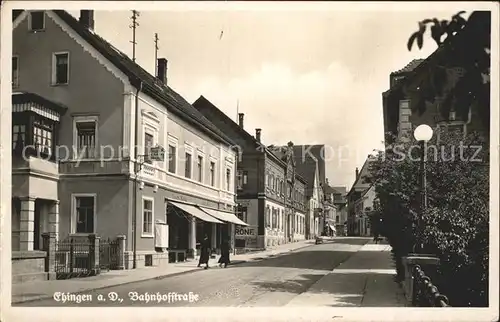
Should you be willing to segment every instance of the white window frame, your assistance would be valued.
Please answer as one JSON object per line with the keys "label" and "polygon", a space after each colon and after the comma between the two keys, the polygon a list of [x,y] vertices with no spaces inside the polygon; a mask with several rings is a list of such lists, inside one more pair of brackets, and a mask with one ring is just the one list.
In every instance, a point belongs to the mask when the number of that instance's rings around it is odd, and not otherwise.
{"label": "white window frame", "polygon": [[[154,202],[154,198],[145,196],[142,196],[142,201],[141,210],[142,208],[141,215],[141,237],[146,238],[154,238],[154,227],[155,219]],[[144,231],[144,209],[145,211],[144,205],[144,201],[150,201],[151,203],[151,233],[145,232]]]}
{"label": "white window frame", "polygon": [[[44,10],[33,10],[29,12],[28,17],[28,30],[32,32],[38,32],[45,31],[46,25],[46,18],[47,18],[45,13]],[[38,29],[34,30],[32,28],[32,13],[36,13],[37,12],[42,12],[43,14],[43,25],[42,29]]]}
{"label": "white window frame", "polygon": [[[204,153],[203,153],[198,150],[197,153],[196,157],[197,173],[196,181],[203,184],[205,183],[205,157]],[[201,158],[201,173],[202,174],[198,173],[198,159]]]}
{"label": "white window frame", "polygon": [[12,88],[18,88],[19,86],[19,73],[20,69],[19,66],[20,58],[19,60],[19,55],[12,55],[12,59],[16,59],[17,61],[17,68],[14,72],[14,70],[12,70],[12,74],[16,73],[14,74],[16,74],[15,80],[16,78],[16,82],[14,82],[14,78],[13,76],[11,81],[12,83]]}
{"label": "white window frame", "polygon": [[217,161],[219,161],[215,158],[210,156],[209,171],[209,173],[211,169],[210,167],[212,162],[214,165],[213,181],[213,185],[212,186],[212,182],[211,172],[210,175],[209,182],[208,184],[213,187],[217,187]]}
{"label": "white window frame", "polygon": [[[87,236],[91,234],[95,234],[97,226],[97,193],[71,193],[71,211],[70,228],[71,234],[76,235]],[[76,230],[77,218],[76,199],[79,197],[93,197],[94,202],[93,209],[94,207],[93,220],[93,232],[89,233],[77,233]]]}
{"label": "white window frame", "polygon": [[[70,67],[71,69],[70,58],[71,56],[69,51],[63,51],[59,52],[53,52],[52,55],[51,77],[51,85],[54,86],[65,86],[69,85],[70,81]],[[61,54],[66,54],[68,55],[68,59],[67,61],[68,65],[67,72],[67,82],[65,83],[57,83],[57,74],[56,65],[57,61],[56,56],[59,55],[63,55]]]}
{"label": "white window frame", "polygon": [[[184,148],[184,170],[183,177],[187,179],[193,180],[193,171],[194,155],[195,155],[192,147],[189,145],[185,143]],[[186,158],[186,154],[190,154],[191,158],[191,160],[189,164],[190,168],[190,177],[186,177],[186,166],[187,162]]]}
{"label": "white window frame", "polygon": [[[146,134],[152,135],[153,139],[152,147],[154,147],[158,145],[158,132],[157,128],[148,124],[144,124],[142,128],[142,154],[144,157],[144,161],[146,161],[146,151],[145,140]],[[157,162],[152,160],[151,163],[147,163],[151,165],[152,165],[156,163]]]}
{"label": "white window frame", "polygon": [[[167,173],[172,174],[177,174],[178,172],[179,164],[178,159],[179,161],[179,150],[178,139],[175,138],[169,135],[168,134],[167,143],[167,152],[168,156],[167,161]],[[175,148],[175,167],[174,172],[170,171],[170,160],[169,162],[170,154],[170,146],[176,147]]]}
{"label": "white window frame", "polygon": [[[232,190],[230,189],[234,188],[234,175],[232,167],[230,167],[226,165],[224,175],[225,187],[224,187],[227,192],[231,192]],[[229,171],[229,181],[227,180],[228,178],[228,169]],[[233,184],[230,183],[233,182]]]}
{"label": "white window frame", "polygon": [[[72,160],[94,160],[99,158],[98,152],[99,142],[99,116],[73,116],[73,143]],[[95,124],[95,149],[93,158],[89,158],[79,159],[79,152],[77,148],[78,146],[78,136],[77,123],[88,123],[93,121]],[[75,150],[77,154],[75,156]]]}

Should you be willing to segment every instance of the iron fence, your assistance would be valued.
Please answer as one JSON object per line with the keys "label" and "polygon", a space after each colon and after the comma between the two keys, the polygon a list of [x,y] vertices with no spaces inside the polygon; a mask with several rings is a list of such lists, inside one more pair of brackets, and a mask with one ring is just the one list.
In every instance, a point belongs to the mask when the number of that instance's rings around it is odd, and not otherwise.
{"label": "iron fence", "polygon": [[71,238],[69,238],[55,242],[55,254],[54,269],[57,279],[67,279],[77,277],[83,277],[97,274],[93,268],[95,260],[92,253],[95,251],[95,244],[91,243],[90,240],[86,240]]}
{"label": "iron fence", "polygon": [[99,245],[99,263],[100,269],[110,271],[108,270],[113,270],[118,269],[120,259],[119,252],[120,248],[118,239],[113,239],[109,238],[106,240],[100,240]]}
{"label": "iron fence", "polygon": [[429,277],[425,273],[419,265],[415,265],[413,272],[413,306],[420,307],[450,307],[448,299],[445,295],[439,293],[438,288],[434,285]]}

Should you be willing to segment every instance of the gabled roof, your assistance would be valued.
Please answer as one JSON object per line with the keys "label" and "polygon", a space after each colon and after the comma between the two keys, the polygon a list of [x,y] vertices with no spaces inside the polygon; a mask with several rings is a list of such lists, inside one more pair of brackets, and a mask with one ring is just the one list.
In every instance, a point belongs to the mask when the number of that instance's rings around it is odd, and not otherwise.
{"label": "gabled roof", "polygon": [[[317,161],[318,172],[319,174],[319,179],[321,184],[325,184],[326,182],[326,168],[325,164],[326,156],[324,155],[326,150],[324,144],[317,144],[313,145],[297,145],[293,147],[297,147],[297,149],[302,149],[301,153],[307,151],[315,157]],[[294,154],[295,156],[295,152],[294,150]]]}
{"label": "gabled roof", "polygon": [[256,140],[256,138],[251,135],[245,130],[241,127],[212,103],[202,95],[191,105],[201,114],[200,110],[205,109],[219,116],[222,121],[236,130],[236,132],[240,134],[243,139],[248,141],[254,144],[257,150],[264,152],[271,158],[276,162],[286,168],[286,163],[272,151],[264,145]]}
{"label": "gabled roof", "polygon": [[[232,141],[221,131],[193,107],[180,95],[167,85],[159,84],[156,78],[136,63],[125,54],[116,48],[104,39],[84,26],[74,17],[64,10],[52,10],[56,15],[68,25],[78,34],[128,77],[132,86],[137,88],[142,85],[142,92],[150,96],[179,117],[185,121],[198,128],[214,139],[222,143],[233,145]],[[16,12],[16,19],[21,14]]]}
{"label": "gabled roof", "polygon": [[463,43],[467,36],[471,33],[477,32],[477,29],[486,28],[485,26],[491,25],[491,11],[473,11],[469,17],[465,27],[454,35],[448,36],[442,44],[431,54],[426,58],[417,63],[413,61],[407,64],[414,68],[404,71],[408,74],[406,78],[403,82],[399,82],[394,86],[382,94],[385,96],[393,91],[401,88],[406,84],[412,83],[415,76],[427,69],[431,68],[434,63],[445,50],[454,44],[462,42]]}
{"label": "gabled roof", "polygon": [[302,146],[294,146],[293,149],[295,165],[296,165],[296,170],[300,175],[304,177],[307,182],[307,189],[306,193],[307,197],[311,196],[313,192],[316,173],[318,169],[318,160],[313,156],[306,154],[303,157],[302,150]]}
{"label": "gabled roof", "polygon": [[360,171],[358,176],[352,186],[348,194],[350,194],[355,190],[359,189],[363,189],[363,191],[370,188],[371,184],[363,181],[370,175],[369,171],[370,164],[376,160],[374,156],[368,156]]}
{"label": "gabled roof", "polygon": [[344,196],[347,194],[347,188],[342,186],[343,187],[337,186],[335,186],[332,188],[340,194]]}
{"label": "gabled roof", "polygon": [[420,65],[425,59],[414,59],[403,68],[397,71],[392,72],[391,75],[395,76],[408,73],[412,71]]}

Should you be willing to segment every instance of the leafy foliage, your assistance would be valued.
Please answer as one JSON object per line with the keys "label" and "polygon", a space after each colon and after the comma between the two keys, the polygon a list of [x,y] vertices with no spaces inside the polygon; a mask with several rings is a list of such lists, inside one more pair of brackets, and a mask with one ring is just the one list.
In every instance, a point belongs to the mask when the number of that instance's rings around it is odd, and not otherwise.
{"label": "leafy foliage", "polygon": [[421,175],[419,158],[421,154],[415,141],[409,139],[404,143],[395,144],[380,152],[377,159],[371,163],[371,180],[375,185],[378,201],[376,209],[377,215],[382,219],[380,228],[393,248],[399,277],[402,278],[400,258],[413,251],[413,245],[423,244],[425,253],[435,253],[441,260],[436,283],[442,293],[448,296],[453,306],[478,306],[487,305],[489,225],[489,164],[488,145],[485,139],[476,133],[470,133],[465,140],[451,136],[442,138],[438,145],[435,140],[429,142],[426,149],[427,183],[427,193],[428,207],[420,212],[419,185]]}
{"label": "leafy foliage", "polygon": [[[441,50],[440,59],[436,58],[431,67],[427,67],[427,72],[410,90],[412,98],[412,110],[417,111],[421,114],[425,112],[428,104],[434,104],[436,99],[440,99],[440,110],[442,118],[447,119],[450,112],[453,108],[462,119],[467,118],[471,106],[476,106],[485,128],[489,133],[490,87],[490,68],[491,64],[490,47],[491,14],[483,12],[473,12],[467,21],[462,16],[466,11],[460,11],[448,20],[440,20],[436,18],[428,19],[418,22],[418,30],[411,35],[406,46],[410,52],[415,42],[420,50],[423,46],[424,36],[430,24],[431,37]],[[448,76],[448,71],[458,68],[463,69],[463,74],[455,84],[452,76]]]}

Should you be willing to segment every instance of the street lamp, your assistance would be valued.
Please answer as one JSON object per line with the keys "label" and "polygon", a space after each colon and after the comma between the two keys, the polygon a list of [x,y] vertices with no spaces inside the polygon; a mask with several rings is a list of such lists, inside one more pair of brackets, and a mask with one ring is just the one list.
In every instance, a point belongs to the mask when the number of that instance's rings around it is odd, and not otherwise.
{"label": "street lamp", "polygon": [[[420,146],[421,155],[420,162],[420,187],[419,191],[420,197],[419,212],[419,216],[417,224],[418,228],[418,233],[421,234],[421,219],[425,210],[427,207],[427,194],[426,187],[427,189],[426,178],[426,146],[427,142],[431,139],[433,135],[433,131],[431,127],[425,124],[420,124],[414,131],[414,138],[419,142]],[[423,246],[421,243],[420,250],[422,250]]]}

